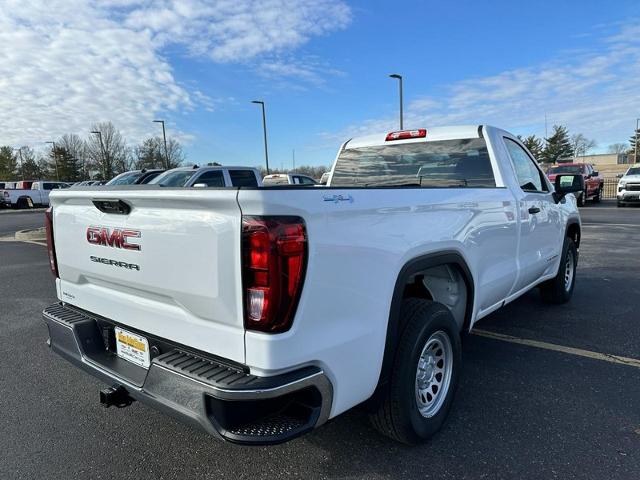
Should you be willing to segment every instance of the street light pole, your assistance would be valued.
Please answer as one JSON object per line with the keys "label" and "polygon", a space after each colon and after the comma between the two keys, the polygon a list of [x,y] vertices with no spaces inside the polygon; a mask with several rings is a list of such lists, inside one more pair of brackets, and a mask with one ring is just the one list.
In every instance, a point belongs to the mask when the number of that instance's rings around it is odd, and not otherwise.
{"label": "street light pole", "polygon": [[261,105],[262,111],[263,127],[264,145],[265,153],[266,171],[268,175],[269,173],[268,149],[267,142],[267,131],[266,120],[265,105],[264,101],[260,101],[254,100],[252,103]]}
{"label": "street light pole", "polygon": [[52,144],[53,148],[53,154],[56,171],[56,180],[60,181],[59,175],[58,164],[57,160],[56,145],[54,141],[48,141],[44,143],[51,144]]}
{"label": "street light pole", "polygon": [[103,179],[108,180],[106,177],[107,177],[106,166],[106,156],[104,147],[102,139],[102,135],[100,131],[91,131],[90,133],[98,135],[101,152],[104,171],[103,172],[105,178]]}
{"label": "street light pole", "polygon": [[640,118],[637,118],[636,121],[635,142],[634,159],[634,163],[638,163],[638,152],[639,134],[639,130]]}
{"label": "street light pole", "polygon": [[400,130],[404,129],[403,128],[403,78],[401,75],[397,74],[393,74],[389,75],[390,78],[394,78],[399,80],[399,106],[400,126]]}
{"label": "street light pole", "polygon": [[165,163],[165,168],[169,170],[169,162],[167,146],[166,135],[165,128],[165,124],[164,120],[153,120],[154,123],[161,123],[162,125],[163,137],[164,143]]}

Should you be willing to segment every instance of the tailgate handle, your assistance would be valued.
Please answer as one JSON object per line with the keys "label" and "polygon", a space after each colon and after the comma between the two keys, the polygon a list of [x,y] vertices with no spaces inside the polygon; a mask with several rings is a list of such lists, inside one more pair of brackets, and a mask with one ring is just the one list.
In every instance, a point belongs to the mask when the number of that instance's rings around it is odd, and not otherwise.
{"label": "tailgate handle", "polygon": [[116,199],[117,200],[107,199],[95,199],[91,201],[97,209],[104,213],[127,215],[130,213],[131,209],[130,205],[122,200]]}

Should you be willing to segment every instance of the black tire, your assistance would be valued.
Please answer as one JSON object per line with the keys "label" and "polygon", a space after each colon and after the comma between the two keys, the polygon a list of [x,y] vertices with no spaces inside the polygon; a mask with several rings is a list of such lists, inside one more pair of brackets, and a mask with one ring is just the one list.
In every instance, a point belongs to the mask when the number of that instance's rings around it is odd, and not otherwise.
{"label": "black tire", "polygon": [[620,207],[621,208],[625,206],[623,202],[622,204],[622,202],[618,200],[617,203],[617,207]]}
{"label": "black tire", "polygon": [[[545,282],[540,285],[540,291],[543,299],[549,303],[558,304],[567,303],[571,298],[575,285],[577,268],[578,254],[575,244],[571,238],[566,237],[563,245],[563,249],[557,275],[552,279]],[[573,265],[573,271],[569,283],[566,278],[568,261],[572,261]]]}
{"label": "black tire", "polygon": [[29,207],[26,198],[22,197],[18,199],[16,203],[16,207],[19,209],[25,209]]}
{"label": "black tire", "polygon": [[[443,424],[449,412],[457,385],[462,362],[460,336],[458,326],[449,309],[440,303],[410,297],[403,302],[400,313],[405,326],[399,340],[392,369],[393,373],[378,410],[370,415],[373,426],[382,433],[400,442],[411,445],[424,442],[437,432]],[[450,364],[443,361],[442,366],[450,365],[451,369],[448,386],[442,388],[440,397],[436,400],[437,390],[433,397],[434,405],[439,404],[428,419],[420,413],[417,386],[418,365],[424,348],[437,337],[444,340],[443,336],[448,337],[450,349],[444,348],[443,360],[449,358]],[[441,379],[447,379],[446,373],[441,375]],[[437,373],[431,377],[437,378]],[[434,349],[435,357],[438,352]],[[426,399],[423,393],[422,398]]]}
{"label": "black tire", "polygon": [[602,187],[599,187],[596,194],[593,198],[593,200],[595,203],[599,203],[601,200],[602,191]]}
{"label": "black tire", "polygon": [[577,205],[578,207],[582,207],[585,205],[586,197],[586,192],[581,192],[577,199]]}

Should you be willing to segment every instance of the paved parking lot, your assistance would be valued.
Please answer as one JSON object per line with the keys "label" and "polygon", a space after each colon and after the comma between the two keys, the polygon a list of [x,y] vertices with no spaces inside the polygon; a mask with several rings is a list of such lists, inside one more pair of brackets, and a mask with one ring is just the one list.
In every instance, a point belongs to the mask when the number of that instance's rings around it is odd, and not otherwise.
{"label": "paved parking lot", "polygon": [[[429,444],[412,448],[401,446],[376,433],[356,408],[311,434],[281,446],[252,448],[226,445],[137,403],[126,409],[104,409],[99,405],[97,392],[102,385],[50,352],[45,345],[46,331],[39,312],[56,298],[44,247],[31,244],[0,242],[0,459],[1,478],[254,478],[555,478],[640,479],[640,368],[636,365],[576,355],[570,348],[640,360],[640,208],[617,209],[611,201],[581,209],[584,224],[577,284],[571,303],[558,307],[545,305],[534,291],[478,323],[478,330],[508,335],[507,341],[472,334],[464,342],[465,369],[449,422]],[[29,227],[41,214],[0,215],[0,233]],[[562,351],[543,348],[547,343]]]}

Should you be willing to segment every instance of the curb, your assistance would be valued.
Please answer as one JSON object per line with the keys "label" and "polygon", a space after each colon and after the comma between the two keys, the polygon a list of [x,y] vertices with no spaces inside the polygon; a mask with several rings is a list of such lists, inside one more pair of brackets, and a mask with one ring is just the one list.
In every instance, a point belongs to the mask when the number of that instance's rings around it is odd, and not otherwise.
{"label": "curb", "polygon": [[0,216],[2,215],[6,215],[24,213],[44,213],[46,210],[46,208],[21,209],[6,209],[2,208],[4,209],[0,209]]}
{"label": "curb", "polygon": [[15,241],[46,241],[45,227],[41,227],[37,229],[26,230],[22,230],[15,233]]}

